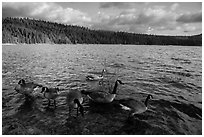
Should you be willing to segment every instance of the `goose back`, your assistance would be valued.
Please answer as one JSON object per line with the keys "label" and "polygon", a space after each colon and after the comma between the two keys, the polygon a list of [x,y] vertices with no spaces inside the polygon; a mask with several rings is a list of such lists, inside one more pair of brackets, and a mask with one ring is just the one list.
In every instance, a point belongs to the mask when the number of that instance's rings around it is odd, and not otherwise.
{"label": "goose back", "polygon": [[129,108],[129,110],[133,112],[133,114],[137,114],[145,112],[147,109],[147,108],[143,102],[130,98],[125,99],[119,100],[119,102],[124,109],[124,107]]}
{"label": "goose back", "polygon": [[44,97],[50,99],[55,99],[58,95],[58,93],[59,89],[57,88],[49,88],[45,89],[44,93]]}
{"label": "goose back", "polygon": [[91,100],[95,102],[108,103],[112,102],[116,95],[117,94],[112,94],[105,92],[100,91],[98,92],[92,92],[91,94],[87,95]]}
{"label": "goose back", "polygon": [[31,96],[33,92],[39,88],[40,87],[42,87],[42,85],[36,84],[32,82],[25,83],[25,82],[23,79],[24,82],[20,82],[22,81],[21,79],[18,83],[18,84],[14,89],[19,93],[29,95]]}

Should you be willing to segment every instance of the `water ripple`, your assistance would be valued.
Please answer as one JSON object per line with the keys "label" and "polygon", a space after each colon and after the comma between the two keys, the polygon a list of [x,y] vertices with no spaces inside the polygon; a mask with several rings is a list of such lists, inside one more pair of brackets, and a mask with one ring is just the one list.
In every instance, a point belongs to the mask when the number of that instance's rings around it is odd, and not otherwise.
{"label": "water ripple", "polygon": [[[124,134],[163,134],[167,135],[172,134],[186,134],[191,135],[202,134],[202,53],[201,47],[183,47],[135,45],[66,45],[39,45],[11,45],[2,47],[2,134],[22,134],[31,135],[35,134],[46,135],[58,134],[56,135],[75,134],[95,134],[100,135],[115,134],[119,135]],[[90,102],[88,98],[84,95],[85,117],[81,117],[75,118],[76,110],[72,110],[72,117],[69,116],[69,109],[67,105],[65,96],[56,97],[57,107],[52,106],[48,107],[48,100],[41,95],[33,100],[26,100],[24,96],[17,93],[14,89],[19,80],[23,78],[27,81],[32,81],[50,87],[59,87],[60,91],[66,94],[69,90],[94,89],[98,88],[98,83],[91,82],[87,82],[85,78],[89,73],[99,75],[104,67],[108,70],[104,76],[106,81],[114,83],[115,79],[119,79],[127,84],[118,86],[118,94],[113,102],[105,105],[97,104]],[[131,97],[143,102],[146,98],[147,94],[152,94],[154,98],[149,103],[148,109],[145,113],[129,118],[129,112],[121,109],[117,100],[127,97]]]}

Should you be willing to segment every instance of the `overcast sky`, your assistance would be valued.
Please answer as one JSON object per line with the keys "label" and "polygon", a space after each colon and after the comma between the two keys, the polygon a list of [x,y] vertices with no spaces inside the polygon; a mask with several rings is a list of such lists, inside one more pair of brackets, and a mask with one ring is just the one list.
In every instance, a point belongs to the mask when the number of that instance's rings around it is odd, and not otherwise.
{"label": "overcast sky", "polygon": [[177,35],[191,35],[198,34],[202,33],[202,2],[197,2],[194,3],[190,2],[180,2],[176,3],[164,2],[165,3],[158,2],[146,3],[136,2],[107,2],[109,3],[101,2],[81,2],[73,3],[65,2],[61,3],[55,2],[27,2],[2,2],[2,17],[27,17],[36,19],[40,19],[66,24],[78,25],[88,27],[92,29],[97,29],[118,31],[122,31],[138,33],[154,34]]}

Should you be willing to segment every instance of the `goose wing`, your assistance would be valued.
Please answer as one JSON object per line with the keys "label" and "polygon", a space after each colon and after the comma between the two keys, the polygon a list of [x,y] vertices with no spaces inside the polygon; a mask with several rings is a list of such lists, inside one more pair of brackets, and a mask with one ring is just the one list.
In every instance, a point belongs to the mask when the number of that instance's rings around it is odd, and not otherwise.
{"label": "goose wing", "polygon": [[55,99],[58,95],[57,91],[55,90],[57,89],[51,88],[50,87],[49,92],[44,92],[44,97],[50,99]]}
{"label": "goose wing", "polygon": [[94,76],[93,75],[89,75],[85,77],[88,79],[94,79]]}
{"label": "goose wing", "polygon": [[15,90],[19,93],[23,94],[32,95],[32,93],[34,89],[31,87],[18,85],[15,87]]}
{"label": "goose wing", "polygon": [[119,100],[119,103],[126,107],[131,109],[133,111],[139,113],[144,112],[146,110],[146,106],[144,105],[145,104],[137,100],[130,98],[126,99],[123,99]]}
{"label": "goose wing", "polygon": [[28,95],[34,96],[38,95],[42,89],[43,86],[32,82],[30,83],[26,83],[26,85],[24,87],[24,92],[26,92],[26,94],[30,94]]}
{"label": "goose wing", "polygon": [[94,92],[93,94],[87,95],[89,98],[95,102],[102,103],[109,103],[113,101],[116,95],[117,94],[112,94],[105,92]]}
{"label": "goose wing", "polygon": [[30,82],[31,83],[26,83],[25,87],[28,87],[32,89],[39,87],[44,87],[41,85],[36,83]]}
{"label": "goose wing", "polygon": [[42,87],[42,85],[31,82],[27,83],[24,84],[26,85],[19,85],[19,84],[13,89],[15,90],[19,93],[24,94],[31,96],[32,96],[33,92],[36,91],[41,87]]}
{"label": "goose wing", "polygon": [[92,99],[92,100],[99,101],[99,102],[105,99],[106,99],[109,94],[110,93],[104,92],[99,91],[97,92],[90,92],[92,93],[88,94],[88,97]]}
{"label": "goose wing", "polygon": [[99,80],[103,78],[102,76],[98,76],[93,74],[94,75],[89,75],[85,77],[89,80]]}

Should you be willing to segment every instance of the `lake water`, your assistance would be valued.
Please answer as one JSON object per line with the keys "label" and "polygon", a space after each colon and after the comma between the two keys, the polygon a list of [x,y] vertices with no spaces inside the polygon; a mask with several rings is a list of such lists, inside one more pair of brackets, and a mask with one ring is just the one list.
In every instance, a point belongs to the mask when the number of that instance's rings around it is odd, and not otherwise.
{"label": "lake water", "polygon": [[[2,50],[2,134],[55,134],[59,135],[68,134],[95,134],[99,135],[108,134],[163,134],[167,135],[172,134],[189,134],[187,135],[197,134],[202,135],[202,47],[172,46],[125,45],[48,45],[3,45]],[[84,96],[84,104],[86,113],[84,118],[80,116],[77,118],[73,117],[69,117],[65,97],[60,96],[56,99],[57,105],[56,109],[47,107],[47,100],[43,98],[38,98],[34,101],[26,101],[23,95],[18,94],[14,89],[19,80],[23,78],[27,81],[32,81],[50,87],[59,87],[61,92],[66,92],[72,89],[82,90],[81,89],[97,88],[95,83],[87,82],[85,76],[89,74],[100,74],[103,67],[108,70],[104,77],[115,79],[116,77],[126,83],[125,85],[120,85],[118,89],[118,93],[113,103],[107,104],[96,104],[89,102],[88,98]],[[154,98],[149,101],[149,109],[142,114],[128,119],[129,112],[118,107],[117,101],[123,98],[130,97],[143,101],[148,94],[152,94]],[[75,111],[73,111],[73,116],[75,115]]]}

